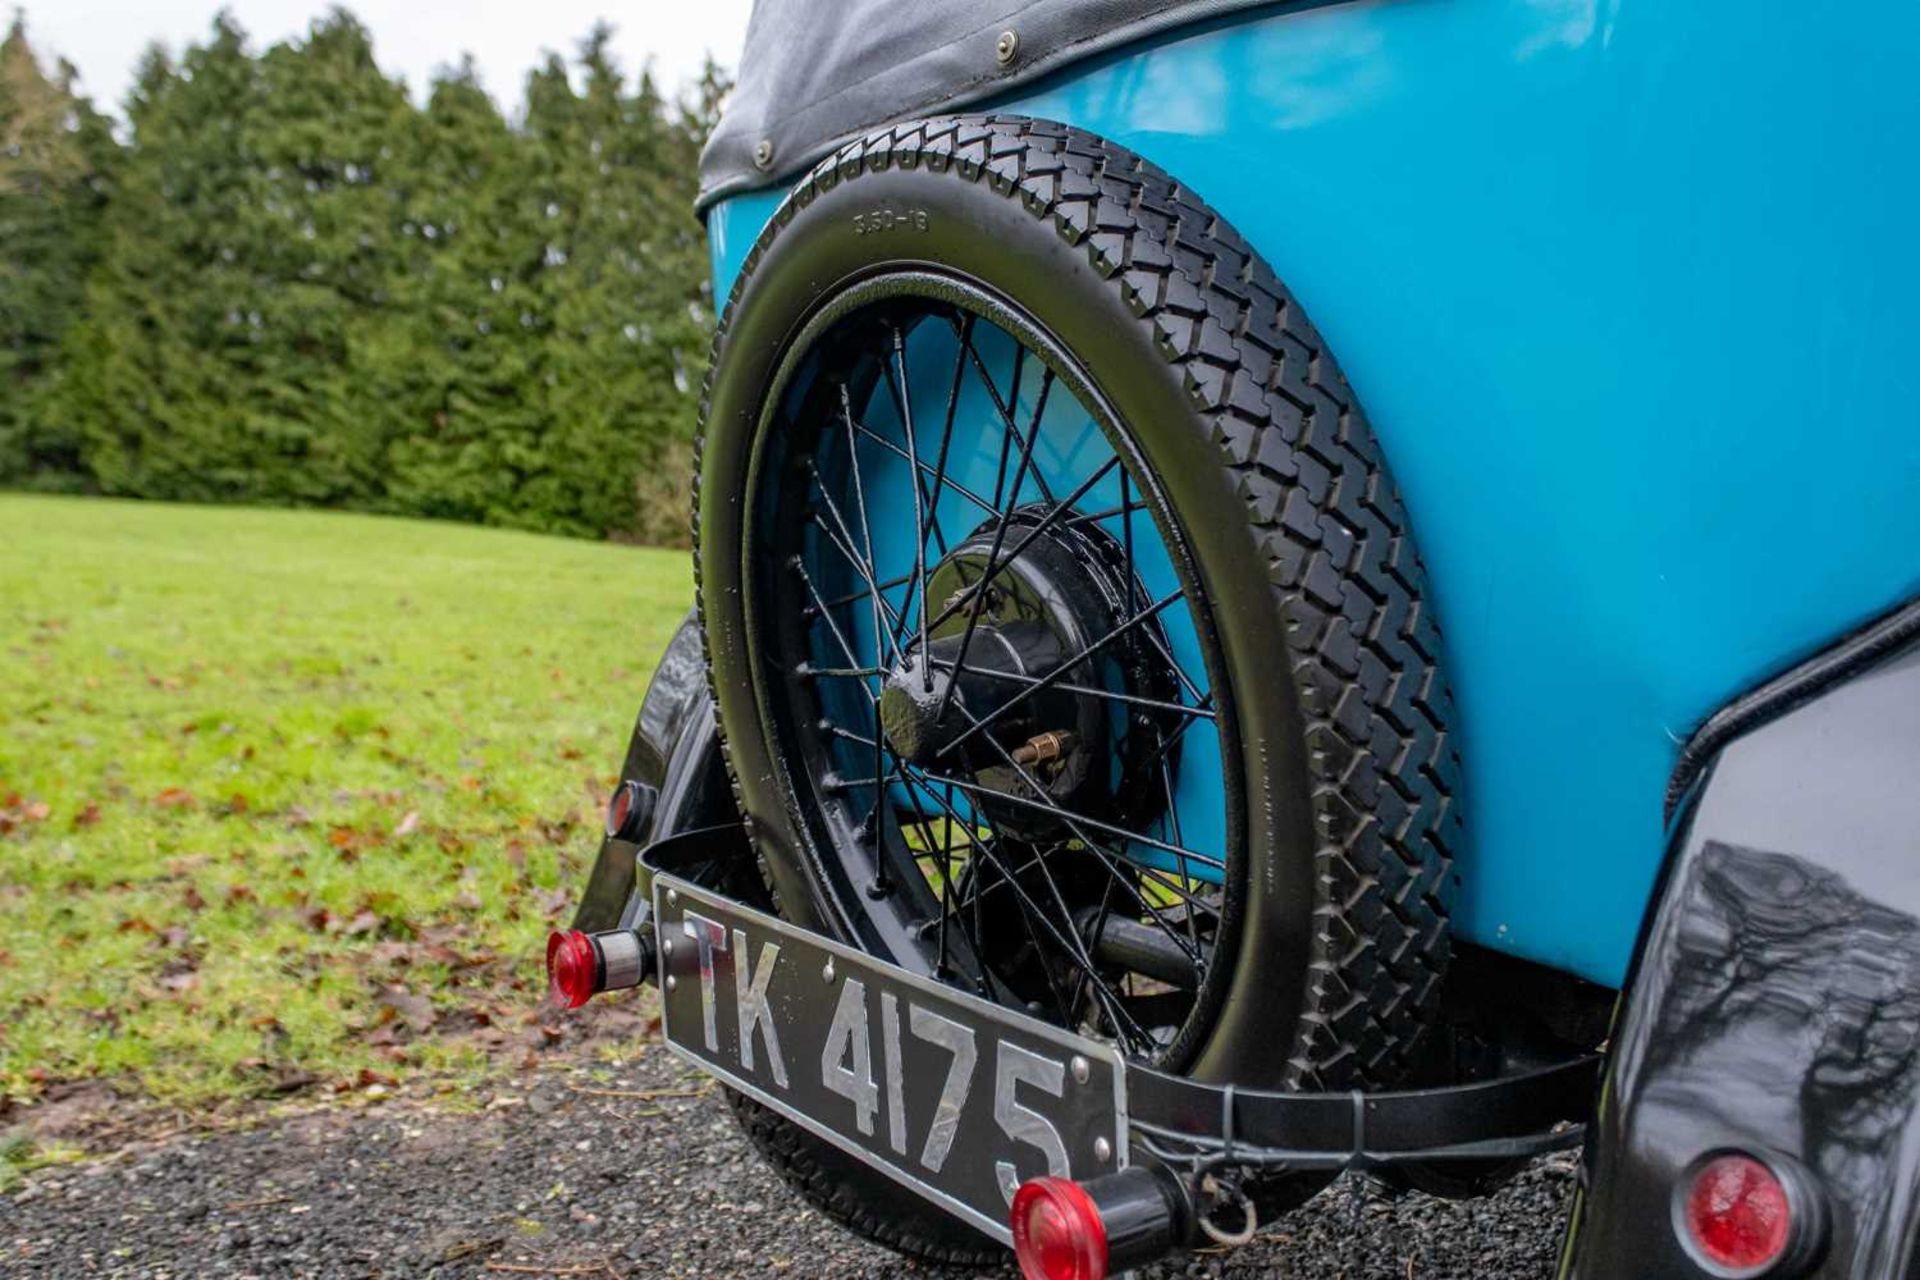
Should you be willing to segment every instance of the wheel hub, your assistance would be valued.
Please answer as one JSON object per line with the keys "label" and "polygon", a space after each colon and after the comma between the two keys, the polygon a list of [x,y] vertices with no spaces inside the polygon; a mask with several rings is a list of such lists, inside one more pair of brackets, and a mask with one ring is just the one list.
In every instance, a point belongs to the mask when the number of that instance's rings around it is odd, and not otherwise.
{"label": "wheel hub", "polygon": [[[1097,528],[1058,519],[1042,528],[1049,508],[1028,506],[977,529],[929,570],[926,604],[930,624],[925,648],[914,633],[882,686],[879,721],[888,745],[906,761],[970,780],[980,788],[969,798],[984,806],[997,827],[1031,838],[1071,834],[1050,808],[1103,817],[1120,811],[1141,736],[1128,733],[1132,718],[1111,697],[1170,698],[1175,680],[1151,620],[1108,639],[1147,599],[1139,583],[1128,584],[1119,546]],[[905,626],[910,633],[917,622],[917,601]],[[1152,728],[1148,715],[1136,727]]]}

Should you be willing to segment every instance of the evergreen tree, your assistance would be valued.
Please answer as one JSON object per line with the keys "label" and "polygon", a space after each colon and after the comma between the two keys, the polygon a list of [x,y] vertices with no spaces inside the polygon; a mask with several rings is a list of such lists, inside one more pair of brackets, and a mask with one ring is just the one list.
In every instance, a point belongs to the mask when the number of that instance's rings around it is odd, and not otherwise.
{"label": "evergreen tree", "polygon": [[[688,459],[663,453],[690,438],[708,334],[708,319],[702,303],[706,270],[703,239],[691,215],[698,151],[644,72],[630,93],[607,53],[612,31],[602,25],[581,44],[582,91],[575,95],[558,63],[552,63],[529,82],[527,130],[536,146],[550,237],[540,281],[541,316],[551,325],[543,374],[548,426],[541,450],[546,469],[531,488],[531,505],[549,511],[566,504],[574,527],[630,534],[642,531],[649,519],[637,500],[636,481],[666,466],[684,472]],[[672,501],[672,530],[682,528],[684,504]]]}
{"label": "evergreen tree", "polygon": [[261,60],[264,102],[256,113],[252,154],[264,177],[243,231],[256,279],[265,283],[260,343],[251,349],[245,381],[253,393],[253,418],[280,447],[263,471],[284,458],[300,476],[260,476],[259,497],[367,507],[376,504],[383,490],[388,440],[413,426],[398,406],[372,393],[366,377],[401,331],[407,300],[406,208],[414,158],[405,141],[416,116],[403,87],[378,71],[367,31],[347,13],[337,10],[314,25],[305,41],[274,46]]}
{"label": "evergreen tree", "polygon": [[[0,159],[0,228],[10,232],[0,302],[7,400],[0,412],[0,482],[83,483],[108,493],[181,499],[321,504],[449,517],[593,536],[684,537],[684,478],[712,313],[702,236],[691,216],[699,148],[726,84],[713,68],[689,103],[668,104],[645,73],[630,87],[613,64],[604,27],[582,42],[576,82],[557,57],[528,77],[523,120],[510,126],[477,82],[470,62],[435,79],[423,109],[378,69],[367,30],[337,9],[305,36],[255,55],[228,15],[175,65],[158,49],[148,55],[127,105],[127,147],[117,148],[104,120],[37,70],[17,25],[0,58],[0,138],[24,140]],[[11,247],[46,242],[69,254],[14,254]]]}
{"label": "evergreen tree", "polygon": [[457,70],[437,79],[413,133],[416,181],[408,196],[405,225],[411,283],[403,338],[387,350],[388,363],[371,380],[408,418],[389,447],[388,503],[396,510],[498,524],[530,523],[517,515],[518,476],[537,446],[541,407],[529,389],[537,382],[540,336],[526,321],[534,304],[532,283],[540,268],[543,241],[526,191],[525,143],[508,128],[467,59]]}
{"label": "evergreen tree", "polygon": [[262,340],[264,292],[244,233],[258,225],[248,214],[266,176],[252,154],[254,115],[262,99],[259,69],[238,26],[224,14],[216,19],[209,43],[189,50],[177,69],[157,47],[144,58],[128,108],[132,143],[116,198],[109,207],[106,249],[85,296],[86,319],[68,337],[64,371],[50,411],[84,432],[88,470],[106,493],[178,499],[227,500],[257,498],[254,478],[278,454],[274,441],[251,421],[252,390],[244,375]]}
{"label": "evergreen tree", "polygon": [[73,91],[74,69],[63,61],[50,79],[28,43],[23,16],[17,13],[0,48],[0,312],[0,481],[50,488],[79,488],[83,478],[82,446],[76,431],[48,420],[42,411],[61,342],[79,317],[85,283],[100,256],[106,207],[119,154],[107,119]]}

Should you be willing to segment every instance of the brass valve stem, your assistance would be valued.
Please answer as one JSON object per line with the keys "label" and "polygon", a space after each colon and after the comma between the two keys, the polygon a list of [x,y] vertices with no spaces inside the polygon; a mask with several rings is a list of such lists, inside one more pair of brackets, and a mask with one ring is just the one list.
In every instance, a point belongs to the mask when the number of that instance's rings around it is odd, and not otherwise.
{"label": "brass valve stem", "polygon": [[1074,734],[1067,731],[1050,731],[1036,735],[1013,750],[1010,756],[1015,763],[1024,767],[1057,759],[1062,756],[1071,745]]}

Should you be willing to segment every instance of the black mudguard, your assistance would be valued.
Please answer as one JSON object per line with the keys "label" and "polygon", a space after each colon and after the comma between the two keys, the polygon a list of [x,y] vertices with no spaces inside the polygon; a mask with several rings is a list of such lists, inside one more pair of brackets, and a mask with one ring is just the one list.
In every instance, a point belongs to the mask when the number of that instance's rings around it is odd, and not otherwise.
{"label": "black mudguard", "polygon": [[664,650],[636,719],[621,772],[621,780],[641,783],[655,799],[651,817],[626,839],[607,837],[602,843],[573,922],[575,929],[592,932],[619,928],[635,882],[635,857],[645,844],[677,833],[739,821],[720,753],[698,625],[690,612]]}
{"label": "black mudguard", "polygon": [[1773,1274],[1854,1278],[1911,1276],[1920,1184],[1920,815],[1920,648],[1874,653],[1816,687],[1783,679],[1778,713],[1721,745],[1687,796],[1620,1020],[1561,1268],[1564,1280],[1702,1276],[1674,1230],[1675,1189],[1691,1160],[1723,1146],[1782,1156],[1808,1173],[1826,1220],[1804,1263]]}

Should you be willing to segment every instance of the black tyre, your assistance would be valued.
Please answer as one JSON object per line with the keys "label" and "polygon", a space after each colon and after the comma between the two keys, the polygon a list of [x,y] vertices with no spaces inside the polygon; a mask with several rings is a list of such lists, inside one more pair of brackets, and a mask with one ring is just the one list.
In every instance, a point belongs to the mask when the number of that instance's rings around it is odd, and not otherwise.
{"label": "black tyre", "polygon": [[[1434,1015],[1449,946],[1445,912],[1459,831],[1449,697],[1408,523],[1364,415],[1318,334],[1263,260],[1203,202],[1137,156],[1083,132],[1027,118],[958,117],[901,125],[847,146],[794,189],[747,258],[717,338],[700,456],[695,527],[699,597],[721,731],[739,800],[781,913],[893,960],[1089,1033],[1168,1069],[1255,1086],[1336,1089],[1391,1082]],[[828,1214],[896,1248],[951,1262],[1003,1257],[981,1237],[750,1102],[735,1103],[758,1148]]]}

